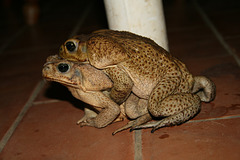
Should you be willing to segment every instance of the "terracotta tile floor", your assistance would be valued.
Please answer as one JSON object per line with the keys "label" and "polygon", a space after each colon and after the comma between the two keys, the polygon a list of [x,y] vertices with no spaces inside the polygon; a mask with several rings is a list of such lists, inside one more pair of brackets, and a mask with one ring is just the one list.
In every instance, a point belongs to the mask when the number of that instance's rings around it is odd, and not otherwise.
{"label": "terracotta tile floor", "polygon": [[41,77],[41,70],[47,56],[57,53],[59,45],[72,35],[91,32],[97,29],[108,28],[103,3],[96,0],[90,1],[62,1],[52,0],[50,1],[39,1],[41,15],[38,23],[34,26],[27,26],[24,22],[21,8],[23,4],[22,1],[13,1],[10,6],[1,6],[0,13],[1,18],[0,31],[0,66],[1,70],[0,97],[0,160],[47,159],[96,159],[133,160],[182,159],[219,160],[223,159],[234,160],[240,159],[240,46],[240,23],[239,19],[240,13],[240,5],[239,1],[216,0],[206,1],[164,1],[164,6],[170,50],[172,54],[186,63],[190,71],[195,75],[206,75],[214,81],[217,87],[217,97],[212,103],[202,103],[202,110],[193,120],[179,126],[160,129],[153,134],[150,133],[150,129],[132,132],[124,131],[114,136],[110,134],[120,126],[124,125],[127,121],[115,123],[103,129],[97,129],[89,127],[80,127],[74,124],[84,115],[82,109],[85,104],[73,98],[66,88],[56,83],[44,83]]}

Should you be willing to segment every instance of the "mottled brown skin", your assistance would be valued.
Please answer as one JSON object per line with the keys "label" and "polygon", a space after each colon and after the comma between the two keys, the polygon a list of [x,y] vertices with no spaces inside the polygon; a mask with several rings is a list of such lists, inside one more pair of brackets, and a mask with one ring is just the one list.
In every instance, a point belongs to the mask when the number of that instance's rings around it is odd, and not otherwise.
{"label": "mottled brown skin", "polygon": [[113,84],[111,80],[101,71],[95,68],[88,64],[83,64],[71,62],[58,58],[58,56],[49,56],[44,66],[42,72],[44,78],[50,81],[55,81],[60,83],[66,86],[72,94],[76,98],[88,104],[92,105],[95,110],[100,113],[97,113],[87,108],[85,110],[85,116],[77,122],[82,126],[86,125],[91,126],[98,128],[101,128],[106,126],[114,121],[119,121],[124,119],[124,115],[120,114],[120,109],[119,105],[109,98],[104,92],[107,92],[107,89],[112,88]]}
{"label": "mottled brown skin", "polygon": [[[59,55],[63,58],[73,61],[76,61],[88,63],[99,69],[103,69],[106,74],[113,80],[114,84],[110,96],[114,101],[121,100],[118,102],[123,102],[129,95],[131,91],[139,98],[147,100],[147,113],[140,117],[135,122],[131,122],[131,126],[133,129],[149,120],[151,116],[156,117],[168,117],[159,122],[154,122],[153,131],[163,125],[165,126],[174,125],[182,123],[188,120],[194,116],[199,112],[201,99],[204,95],[202,91],[200,92],[202,85],[209,79],[205,78],[197,78],[197,83],[183,63],[174,57],[153,41],[147,38],[139,36],[129,32],[123,32],[108,30],[101,30],[88,35],[80,35],[68,40],[61,46]],[[210,102],[215,96],[215,85],[209,80],[209,84],[208,88],[209,93],[207,97]],[[70,43],[74,44],[74,47],[70,47]],[[118,97],[117,95],[122,95]]]}

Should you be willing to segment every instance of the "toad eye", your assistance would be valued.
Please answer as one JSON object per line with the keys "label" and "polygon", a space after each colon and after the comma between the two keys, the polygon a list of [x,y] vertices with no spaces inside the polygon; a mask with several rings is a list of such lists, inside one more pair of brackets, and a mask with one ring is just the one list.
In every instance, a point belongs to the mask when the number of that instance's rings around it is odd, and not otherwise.
{"label": "toad eye", "polygon": [[60,63],[57,68],[58,68],[58,70],[62,73],[66,73],[70,68],[70,66],[68,64],[64,63]]}
{"label": "toad eye", "polygon": [[76,51],[77,48],[74,42],[72,41],[68,41],[65,45],[68,51],[71,52]]}

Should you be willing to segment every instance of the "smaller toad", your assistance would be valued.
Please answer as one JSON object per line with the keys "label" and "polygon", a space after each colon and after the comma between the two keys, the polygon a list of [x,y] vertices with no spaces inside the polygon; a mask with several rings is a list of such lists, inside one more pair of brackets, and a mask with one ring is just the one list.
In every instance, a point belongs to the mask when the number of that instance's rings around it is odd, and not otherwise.
{"label": "smaller toad", "polygon": [[95,68],[88,64],[76,63],[61,59],[57,56],[51,56],[47,58],[47,62],[44,65],[42,72],[43,77],[48,80],[58,82],[66,86],[74,97],[88,104],[92,105],[95,110],[100,113],[97,114],[90,110],[86,108],[85,111],[85,116],[77,122],[82,126],[92,126],[98,128],[102,128],[115,121],[121,120],[124,118],[124,114],[120,114],[120,106],[108,97],[108,93],[107,89],[112,88],[113,84],[112,82],[102,71]]}

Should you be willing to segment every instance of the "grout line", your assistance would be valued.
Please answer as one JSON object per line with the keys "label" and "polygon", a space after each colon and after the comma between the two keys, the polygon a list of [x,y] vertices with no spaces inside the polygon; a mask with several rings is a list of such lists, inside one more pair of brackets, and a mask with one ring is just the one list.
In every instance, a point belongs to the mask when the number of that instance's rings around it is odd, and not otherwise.
{"label": "grout line", "polygon": [[142,131],[140,130],[135,130],[134,139],[134,160],[142,160]]}
{"label": "grout line", "polygon": [[93,5],[93,3],[91,0],[90,2],[86,7],[82,14],[81,13],[80,19],[79,19],[77,24],[75,26],[73,30],[69,36],[69,38],[71,38],[76,35],[79,30],[80,26],[81,27],[87,16],[90,12]]}
{"label": "grout line", "polygon": [[48,104],[51,103],[61,102],[61,100],[54,99],[52,100],[38,101],[33,102],[33,105]]}
{"label": "grout line", "polygon": [[214,118],[203,119],[197,120],[192,120],[185,123],[194,123],[201,122],[214,121],[218,120],[233,119],[240,118],[240,115],[235,115],[233,116],[226,116]]}
{"label": "grout line", "polygon": [[240,65],[240,58],[238,56],[230,47],[226,42],[223,37],[208,17],[204,11],[199,5],[196,1],[197,0],[192,0],[192,1],[194,5],[194,6],[204,21],[210,29],[214,34],[220,43],[226,50],[228,53],[229,54],[234,58],[238,65],[239,67]]}
{"label": "grout line", "polygon": [[0,154],[1,152],[14,132],[18,125],[20,123],[24,116],[27,112],[30,107],[31,107],[33,102],[45,84],[46,83],[42,80],[39,82],[38,83],[30,97],[20,112],[15,120],[5,134],[0,142]]}

